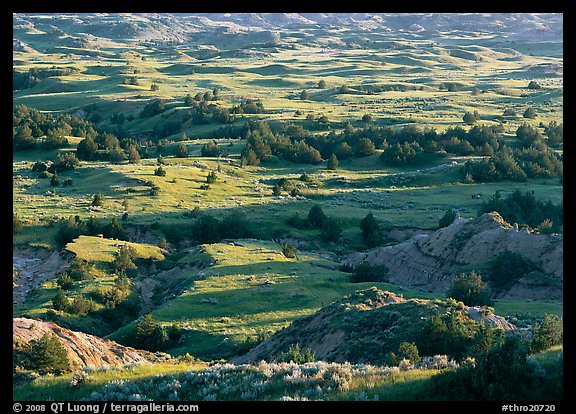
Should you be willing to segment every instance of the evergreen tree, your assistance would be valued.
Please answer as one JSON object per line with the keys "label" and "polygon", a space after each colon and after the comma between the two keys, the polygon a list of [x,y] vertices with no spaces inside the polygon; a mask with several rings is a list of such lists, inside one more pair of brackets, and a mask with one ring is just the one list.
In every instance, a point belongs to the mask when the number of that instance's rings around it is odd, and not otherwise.
{"label": "evergreen tree", "polygon": [[174,152],[174,156],[178,158],[184,158],[188,157],[189,153],[188,149],[184,143],[180,142],[175,148]]}
{"label": "evergreen tree", "polygon": [[30,341],[31,350],[30,353],[30,365],[32,369],[42,374],[52,373],[58,375],[60,375],[70,370],[70,363],[66,349],[55,334],[46,332],[40,339]]}
{"label": "evergreen tree", "polygon": [[457,215],[454,209],[448,209],[443,216],[439,221],[439,227],[442,228],[446,227],[453,223]]}
{"label": "evergreen tree", "polygon": [[361,220],[360,225],[361,230],[363,236],[369,247],[374,247],[380,244],[382,240],[378,223],[372,213],[370,212]]}
{"label": "evergreen tree", "polygon": [[140,159],[141,159],[140,154],[135,144],[131,144],[128,148],[128,159],[130,163],[139,163]]}
{"label": "evergreen tree", "polygon": [[216,182],[217,180],[217,175],[215,171],[211,171],[207,176],[206,181],[208,184],[212,184]]}
{"label": "evergreen tree", "polygon": [[309,224],[313,227],[318,228],[322,227],[323,224],[326,219],[327,218],[322,209],[320,205],[316,204],[309,210],[308,219]]}
{"label": "evergreen tree", "polygon": [[137,256],[136,250],[128,245],[124,245],[119,249],[113,262],[113,269],[117,272],[122,275],[133,273],[133,271],[137,269],[136,265],[133,261]]}
{"label": "evergreen tree", "polygon": [[356,148],[355,155],[357,157],[363,157],[371,155],[375,153],[376,149],[374,143],[369,138],[365,137],[359,140]]}
{"label": "evergreen tree", "polygon": [[338,159],[335,154],[332,154],[328,160],[327,163],[327,168],[331,170],[336,170],[338,166]]}
{"label": "evergreen tree", "polygon": [[67,311],[68,308],[70,304],[70,302],[66,295],[61,288],[59,288],[55,296],[53,297],[52,302],[52,308],[58,311]]}
{"label": "evergreen tree", "polygon": [[448,297],[461,301],[466,305],[471,306],[480,306],[491,305],[493,304],[490,298],[490,294],[486,285],[479,274],[473,271],[466,273],[462,273],[458,275],[451,285],[446,295]]}
{"label": "evergreen tree", "polygon": [[536,116],[536,112],[533,108],[529,107],[530,108],[527,108],[523,114],[523,117],[526,118],[534,119]]}
{"label": "evergreen tree", "polygon": [[103,198],[102,194],[98,193],[96,193],[93,198],[93,200],[91,204],[93,207],[98,206],[102,206],[103,204]]}

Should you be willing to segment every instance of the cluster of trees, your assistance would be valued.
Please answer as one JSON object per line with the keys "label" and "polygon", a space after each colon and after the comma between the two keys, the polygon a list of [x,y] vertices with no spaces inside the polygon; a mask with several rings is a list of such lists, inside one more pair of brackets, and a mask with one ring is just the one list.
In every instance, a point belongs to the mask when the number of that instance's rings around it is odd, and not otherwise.
{"label": "cluster of trees", "polygon": [[[484,352],[476,355],[476,364],[469,364],[455,370],[448,370],[433,377],[433,395],[441,395],[444,399],[453,401],[462,400],[487,401],[536,401],[563,400],[563,378],[562,357],[558,358],[550,367],[544,370],[538,361],[528,354],[533,351],[529,343],[518,336],[509,336],[490,347]],[[560,343],[561,335],[552,340],[544,342],[549,343]]]}
{"label": "cluster of trees", "polygon": [[269,124],[265,122],[260,121],[248,123],[245,136],[246,140],[246,145],[242,153],[242,165],[259,165],[261,161],[269,160],[273,155],[296,163],[314,164],[318,164],[322,162],[322,158],[319,152],[302,140],[292,139],[285,135],[281,134],[274,134],[271,130]]}
{"label": "cluster of trees", "polygon": [[13,68],[13,90],[28,89],[33,87],[38,84],[44,79],[49,77],[64,76],[72,74],[78,71],[78,69],[69,67],[64,68],[53,65],[51,68],[31,68],[26,72],[20,72]]}
{"label": "cluster of trees", "polygon": [[102,234],[107,238],[113,238],[121,240],[127,240],[127,235],[122,225],[115,216],[113,217],[110,222],[106,224],[102,223],[98,218],[91,217],[84,221],[78,216],[71,216],[67,219],[61,220],[56,233],[55,240],[60,246],[64,246],[81,235],[87,235],[94,236],[98,234]]}
{"label": "cluster of trees", "polygon": [[96,134],[93,123],[79,117],[68,114],[61,114],[43,113],[35,109],[22,105],[17,105],[13,111],[13,146],[14,150],[22,150],[35,148],[38,145],[45,149],[61,148],[68,145],[67,136],[79,136],[83,137]]}
{"label": "cluster of trees", "polygon": [[388,282],[387,276],[389,269],[384,265],[375,265],[368,263],[370,262],[365,261],[354,267],[351,274],[350,279],[351,283],[372,282]]}
{"label": "cluster of trees", "polygon": [[182,336],[182,330],[178,325],[174,324],[169,326],[165,326],[153,318],[152,314],[147,314],[135,324],[132,335],[127,336],[126,341],[127,344],[136,348],[148,350],[154,352],[163,351],[178,344],[179,341]]}
{"label": "cluster of trees", "polygon": [[478,324],[467,318],[467,312],[457,306],[455,300],[451,311],[443,315],[433,315],[424,322],[422,327],[415,342],[423,355],[447,355],[458,360],[462,360],[468,357],[473,357],[483,353],[502,342],[503,338],[503,331],[499,329],[495,329],[485,324]]}
{"label": "cluster of trees", "polygon": [[[298,163],[315,163],[328,159],[334,154],[339,161],[354,157],[364,157],[374,154],[377,149],[382,149],[387,153],[381,157],[383,161],[398,165],[404,165],[413,161],[417,151],[432,152],[443,150],[460,155],[492,155],[499,150],[503,131],[503,126],[475,126],[467,130],[459,126],[448,128],[444,133],[439,133],[433,128],[421,128],[412,124],[398,129],[387,126],[380,127],[370,126],[358,129],[349,124],[339,133],[332,131],[324,135],[315,135],[301,126],[290,123],[270,123],[250,120],[244,126],[237,128],[221,128],[215,135],[221,137],[239,137],[247,140],[247,145],[244,151],[244,157],[251,162],[258,162],[268,159],[272,155]],[[255,134],[256,138],[248,141]]]}
{"label": "cluster of trees", "polygon": [[87,299],[81,295],[71,299],[68,298],[62,289],[58,289],[58,291],[52,300],[52,308],[55,310],[60,311],[71,314],[82,316],[86,315],[96,309],[96,303],[91,299]]}
{"label": "cluster of trees", "polygon": [[507,180],[523,182],[530,178],[545,178],[558,177],[562,178],[563,174],[563,156],[550,149],[544,144],[540,145],[533,145],[527,148],[514,148],[505,146],[491,157],[480,160],[468,160],[462,168],[461,172],[462,176],[466,182],[493,182],[503,180]]}
{"label": "cluster of trees", "polygon": [[316,204],[309,210],[307,217],[302,219],[298,213],[290,217],[287,221],[288,224],[294,227],[302,229],[305,228],[318,229],[322,230],[320,235],[323,240],[329,242],[335,242],[339,239],[343,229],[339,221],[338,220],[328,216],[324,213],[320,205]]}
{"label": "cluster of trees", "polygon": [[537,199],[532,192],[528,191],[524,193],[518,189],[505,198],[502,198],[500,191],[496,191],[494,195],[488,200],[484,201],[479,208],[478,215],[493,211],[497,211],[507,222],[514,223],[521,225],[527,225],[532,228],[540,230],[541,233],[561,232],[563,227],[563,204],[555,205],[549,200],[545,202]]}
{"label": "cluster of trees", "polygon": [[194,102],[206,102],[214,100],[218,100],[219,96],[219,89],[215,88],[212,91],[208,90],[203,93],[197,92],[193,98],[191,94],[187,94],[183,101],[186,106],[193,106]]}
{"label": "cluster of trees", "polygon": [[159,229],[164,235],[166,239],[172,243],[176,243],[185,240],[192,240],[200,244],[207,243],[216,243],[224,239],[234,239],[239,238],[254,237],[254,230],[255,226],[247,220],[244,214],[239,211],[233,212],[221,219],[219,219],[208,213],[195,210],[184,214],[187,216],[194,219],[191,223],[182,225],[175,226],[161,223],[153,224],[153,228]]}

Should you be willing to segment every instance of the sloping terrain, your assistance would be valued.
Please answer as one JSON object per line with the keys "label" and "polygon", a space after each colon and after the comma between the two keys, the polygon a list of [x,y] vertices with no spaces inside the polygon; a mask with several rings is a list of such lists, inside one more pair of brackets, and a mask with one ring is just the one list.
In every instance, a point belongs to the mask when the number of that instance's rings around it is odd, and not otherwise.
{"label": "sloping terrain", "polygon": [[81,369],[89,365],[95,368],[107,366],[119,366],[136,363],[157,362],[167,358],[163,353],[157,355],[147,351],[137,350],[120,345],[115,342],[79,332],[73,331],[63,328],[52,322],[46,322],[25,318],[13,318],[13,343],[16,350],[32,340],[40,339],[44,334],[52,332],[56,335],[66,349],[71,365],[77,368]]}
{"label": "sloping terrain", "polygon": [[[448,288],[456,275],[464,265],[484,263],[506,251],[516,252],[540,268],[559,283],[563,282],[563,243],[560,237],[532,233],[526,228],[519,229],[517,225],[507,224],[498,213],[492,212],[473,219],[458,218],[449,226],[438,230],[430,235],[418,234],[406,241],[395,245],[376,248],[363,253],[354,253],[344,258],[344,263],[354,266],[366,261],[374,265],[385,265],[389,270],[387,277],[390,282],[403,286],[416,287],[438,292],[445,292]],[[500,293],[501,297],[520,299],[539,299],[562,300],[562,289],[558,286],[540,286],[521,279],[506,292]]]}
{"label": "sloping terrain", "polygon": [[66,251],[57,252],[41,248],[28,247],[30,248],[15,248],[13,251],[13,304],[18,305],[24,303],[30,293],[34,291],[45,282],[54,279],[58,274],[68,263],[74,255]]}
{"label": "sloping terrain", "polygon": [[[454,311],[443,302],[418,299],[407,300],[393,293],[373,287],[368,289],[355,292],[327,306],[310,316],[296,320],[288,327],[280,331],[245,354],[230,361],[237,364],[257,362],[261,360],[275,360],[292,345],[298,344],[301,349],[309,348],[314,352],[316,360],[357,363],[382,363],[387,353],[396,351],[400,343],[405,341],[418,343],[422,341],[421,333],[430,317],[434,315],[446,315]],[[483,321],[488,325],[509,332],[517,328],[501,317],[485,309],[464,306],[463,316],[467,323],[479,323]]]}

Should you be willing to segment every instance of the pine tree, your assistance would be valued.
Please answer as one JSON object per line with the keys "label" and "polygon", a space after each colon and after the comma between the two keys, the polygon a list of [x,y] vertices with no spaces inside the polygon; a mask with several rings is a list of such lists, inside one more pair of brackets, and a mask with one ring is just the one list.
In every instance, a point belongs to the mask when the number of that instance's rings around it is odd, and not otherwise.
{"label": "pine tree", "polygon": [[331,170],[336,170],[339,164],[338,159],[335,154],[332,154],[328,160],[327,163],[327,168]]}
{"label": "pine tree", "polygon": [[31,350],[30,353],[30,362],[31,368],[42,374],[52,373],[59,375],[70,370],[70,363],[66,349],[55,334],[46,332],[40,339],[30,341]]}

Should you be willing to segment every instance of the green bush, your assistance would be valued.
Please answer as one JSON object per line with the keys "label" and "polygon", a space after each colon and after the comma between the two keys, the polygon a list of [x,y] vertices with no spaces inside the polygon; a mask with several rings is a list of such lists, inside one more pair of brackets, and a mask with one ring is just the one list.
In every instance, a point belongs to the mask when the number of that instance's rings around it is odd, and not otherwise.
{"label": "green bush", "polygon": [[286,243],[286,244],[283,245],[282,250],[283,255],[288,258],[295,258],[296,256],[296,251],[294,247]]}
{"label": "green bush", "polygon": [[292,345],[291,344],[287,351],[280,354],[277,359],[278,362],[293,362],[297,364],[302,364],[310,362],[314,362],[314,352],[309,348],[301,350],[299,344],[297,343]]}
{"label": "green bush", "polygon": [[327,218],[322,209],[320,205],[316,204],[309,210],[308,219],[310,226],[317,228],[321,228],[324,223],[324,222]]}
{"label": "green bush", "polygon": [[158,351],[163,351],[172,346],[177,344],[182,335],[182,331],[178,326],[174,324],[169,328],[167,328],[154,319],[151,314],[147,314],[135,324],[134,334],[130,340],[133,346],[137,348],[144,349],[155,352]]}
{"label": "green bush", "polygon": [[549,314],[546,314],[540,322],[534,324],[531,341],[530,342],[530,352],[534,353],[546,350],[552,346],[559,344],[563,342],[563,322],[561,318],[557,316]]}
{"label": "green bush", "polygon": [[366,261],[355,267],[351,276],[350,275],[350,280],[352,283],[369,282],[387,282],[387,276],[389,269],[384,265],[373,265]]}
{"label": "green bush", "polygon": [[154,175],[163,177],[166,176],[166,171],[161,167],[163,166],[159,166],[154,172]]}
{"label": "green bush", "polygon": [[517,281],[525,275],[535,270],[540,270],[518,253],[509,251],[504,251],[489,262],[490,264],[488,274],[488,278],[492,286],[496,289],[504,289]]}
{"label": "green bush", "polygon": [[491,306],[493,304],[486,284],[482,279],[480,275],[473,271],[466,273],[462,273],[456,277],[446,294],[447,297],[455,299],[464,303],[469,306],[482,306],[487,305]]}
{"label": "green bush", "polygon": [[132,247],[128,245],[124,245],[118,251],[114,260],[112,264],[113,270],[122,275],[127,274],[131,274],[137,267],[133,260],[137,257],[136,250]]}
{"label": "green bush", "polygon": [[442,228],[446,227],[453,223],[453,222],[457,215],[454,209],[448,209],[450,210],[446,210],[445,214],[443,216],[439,221],[439,227]]}
{"label": "green bush", "polygon": [[93,300],[80,296],[75,298],[70,302],[68,307],[66,311],[69,313],[81,316],[87,315],[89,313],[95,311],[96,305]]}
{"label": "green bush", "polygon": [[65,272],[61,274],[57,280],[57,285],[63,290],[68,290],[72,288],[74,283],[74,281],[68,273]]}
{"label": "green bush", "polygon": [[93,279],[94,277],[93,273],[95,268],[93,263],[83,259],[77,257],[72,259],[68,266],[66,271],[72,279],[76,281],[87,280]]}
{"label": "green bush", "polygon": [[66,312],[70,304],[70,302],[63,290],[59,288],[55,296],[53,297],[52,302],[52,307],[54,310]]}
{"label": "green bush", "polygon": [[54,333],[47,332],[39,339],[30,341],[29,367],[41,374],[46,374],[50,373],[60,375],[70,370],[70,363],[66,349]]}

